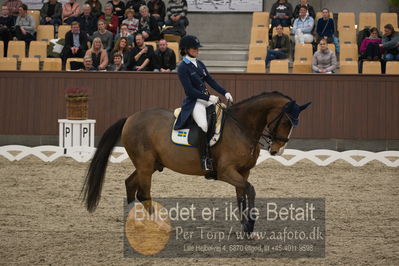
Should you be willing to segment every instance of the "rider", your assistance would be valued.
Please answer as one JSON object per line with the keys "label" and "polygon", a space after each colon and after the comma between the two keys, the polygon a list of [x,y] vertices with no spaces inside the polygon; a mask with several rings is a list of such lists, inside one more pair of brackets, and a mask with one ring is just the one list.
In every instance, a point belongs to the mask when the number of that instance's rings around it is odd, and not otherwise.
{"label": "rider", "polygon": [[201,166],[205,171],[212,170],[212,161],[209,155],[209,143],[206,134],[208,130],[208,127],[206,115],[206,107],[218,103],[219,99],[217,96],[210,94],[205,85],[205,81],[215,90],[225,96],[228,101],[233,102],[233,98],[232,95],[219,85],[209,74],[203,62],[197,59],[201,45],[197,37],[190,35],[185,35],[180,42],[180,52],[183,57],[183,59],[178,68],[178,75],[184,89],[186,96],[183,102],[182,109],[174,128],[175,130],[183,128],[191,115],[200,128],[200,132],[198,145],[201,161]]}

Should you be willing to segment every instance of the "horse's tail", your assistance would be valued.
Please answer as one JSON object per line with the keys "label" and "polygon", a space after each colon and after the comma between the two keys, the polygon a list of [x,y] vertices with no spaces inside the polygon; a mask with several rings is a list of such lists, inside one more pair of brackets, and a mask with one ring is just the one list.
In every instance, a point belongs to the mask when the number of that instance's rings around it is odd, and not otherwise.
{"label": "horse's tail", "polygon": [[122,130],[127,118],[123,118],[118,121],[107,129],[101,138],[94,156],[90,164],[82,189],[81,193],[83,193],[83,201],[85,201],[86,207],[89,212],[94,212],[98,204],[101,196],[101,192],[106,170],[108,159],[114,147],[120,138]]}

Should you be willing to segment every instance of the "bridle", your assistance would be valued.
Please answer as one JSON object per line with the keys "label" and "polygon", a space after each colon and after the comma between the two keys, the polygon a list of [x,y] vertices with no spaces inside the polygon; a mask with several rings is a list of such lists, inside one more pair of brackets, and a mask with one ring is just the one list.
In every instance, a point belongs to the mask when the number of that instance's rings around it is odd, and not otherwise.
{"label": "bridle", "polygon": [[[289,138],[282,137],[277,135],[277,131],[281,123],[283,117],[284,117],[285,114],[290,121],[292,126],[294,125],[293,121],[298,120],[292,117],[286,112],[287,106],[290,102],[287,102],[282,108],[280,112],[271,122],[267,123],[267,124],[261,135],[259,140],[252,137],[253,136],[248,136],[247,131],[235,117],[230,113],[222,106],[221,106],[219,102],[218,105],[223,109],[224,109],[226,114],[232,118],[232,119],[240,129],[246,136],[258,143],[263,147],[265,147],[265,146],[261,141],[260,143],[260,139],[262,139],[270,146],[272,145],[274,141],[280,141],[286,143],[289,141]],[[271,130],[267,130],[273,125],[274,124],[273,128]],[[229,106],[231,105],[231,101],[228,101]]]}

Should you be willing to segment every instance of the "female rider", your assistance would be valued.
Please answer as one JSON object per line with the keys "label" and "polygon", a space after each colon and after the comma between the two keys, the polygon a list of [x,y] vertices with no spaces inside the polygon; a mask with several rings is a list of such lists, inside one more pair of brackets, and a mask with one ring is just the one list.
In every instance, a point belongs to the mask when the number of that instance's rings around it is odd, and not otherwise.
{"label": "female rider", "polygon": [[205,82],[218,92],[225,96],[228,101],[233,102],[233,98],[232,95],[219,85],[209,74],[203,62],[197,59],[201,45],[197,37],[190,35],[185,35],[180,42],[180,52],[183,57],[183,59],[178,68],[178,76],[186,94],[186,97],[183,102],[182,109],[174,128],[175,130],[183,128],[191,115],[199,127],[200,131],[198,146],[201,162],[201,167],[207,171],[212,171],[212,161],[209,154],[209,143],[206,134],[208,130],[208,127],[206,115],[206,108],[211,105],[215,104],[219,101],[218,97],[209,93],[205,85]]}

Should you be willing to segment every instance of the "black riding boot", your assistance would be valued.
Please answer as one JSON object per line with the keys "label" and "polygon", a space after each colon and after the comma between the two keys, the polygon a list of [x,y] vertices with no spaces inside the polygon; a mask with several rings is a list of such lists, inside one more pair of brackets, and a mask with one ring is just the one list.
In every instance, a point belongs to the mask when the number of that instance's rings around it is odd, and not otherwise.
{"label": "black riding boot", "polygon": [[200,158],[201,166],[204,170],[208,171],[212,171],[213,169],[213,164],[212,159],[210,156],[210,151],[209,144],[207,140],[207,135],[204,131],[200,129],[199,132],[198,145],[198,149],[200,154]]}

